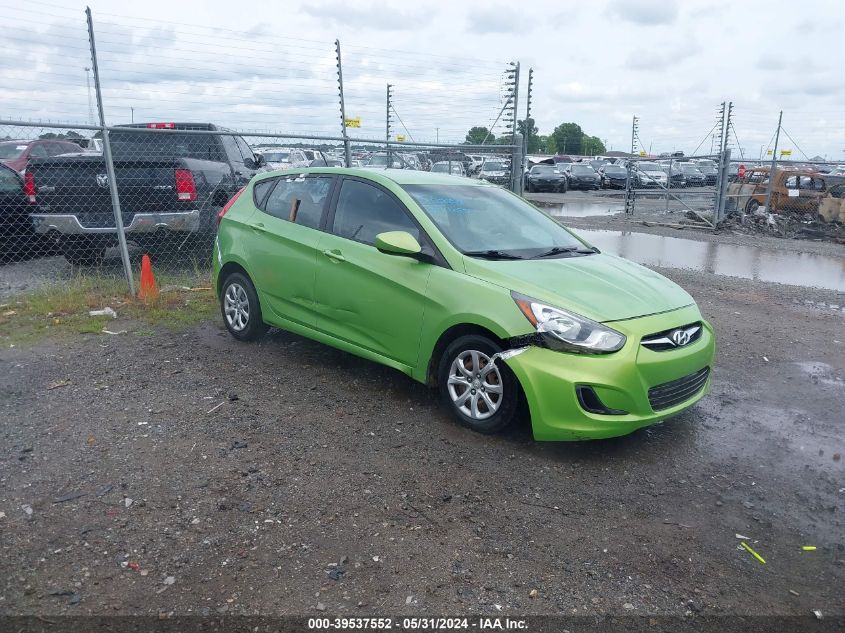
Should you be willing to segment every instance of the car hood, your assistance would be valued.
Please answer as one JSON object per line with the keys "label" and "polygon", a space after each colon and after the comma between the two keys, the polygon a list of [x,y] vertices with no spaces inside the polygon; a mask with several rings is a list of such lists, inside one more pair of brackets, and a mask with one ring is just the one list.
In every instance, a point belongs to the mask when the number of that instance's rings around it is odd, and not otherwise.
{"label": "car hood", "polygon": [[467,274],[561,308],[570,310],[599,322],[616,321],[669,311],[694,304],[693,298],[679,286],[656,272],[625,259],[604,253],[590,255],[534,260],[486,260],[464,257]]}

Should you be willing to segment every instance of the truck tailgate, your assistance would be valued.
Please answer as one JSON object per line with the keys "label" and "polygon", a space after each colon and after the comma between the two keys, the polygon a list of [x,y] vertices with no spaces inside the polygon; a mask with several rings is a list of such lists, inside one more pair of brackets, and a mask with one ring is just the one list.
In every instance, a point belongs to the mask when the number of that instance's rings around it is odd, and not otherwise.
{"label": "truck tailgate", "polygon": [[[75,214],[84,227],[115,227],[105,162],[101,156],[38,160],[28,167],[33,173],[37,193],[34,213]],[[115,161],[115,173],[124,225],[129,225],[136,213],[149,213],[172,212],[197,208],[198,201],[181,201],[177,198],[175,177],[176,169],[182,168],[179,161],[170,159],[142,159],[127,161]]]}

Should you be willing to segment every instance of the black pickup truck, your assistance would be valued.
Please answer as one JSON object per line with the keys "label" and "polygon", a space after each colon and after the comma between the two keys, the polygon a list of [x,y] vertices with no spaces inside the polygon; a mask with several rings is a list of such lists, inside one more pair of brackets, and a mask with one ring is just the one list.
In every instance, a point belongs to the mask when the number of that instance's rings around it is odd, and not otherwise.
{"label": "black pickup truck", "polygon": [[[243,138],[229,134],[197,134],[192,131],[226,131],[212,124],[184,123],[143,123],[120,126],[109,133],[123,224],[128,240],[148,251],[174,252],[175,248],[188,250],[210,248],[215,233],[217,212],[256,173],[265,169],[264,158],[255,155]],[[103,259],[106,248],[118,242],[104,156],[97,154],[75,154],[34,160],[28,164],[24,186],[30,205],[30,216],[35,232],[54,237],[62,253],[74,265],[96,265]]]}

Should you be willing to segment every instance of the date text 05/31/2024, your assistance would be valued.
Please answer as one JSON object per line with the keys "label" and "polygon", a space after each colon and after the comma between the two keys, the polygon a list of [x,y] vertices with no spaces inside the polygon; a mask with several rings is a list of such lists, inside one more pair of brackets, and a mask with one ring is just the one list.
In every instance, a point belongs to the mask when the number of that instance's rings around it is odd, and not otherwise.
{"label": "date text 05/31/2024", "polygon": [[527,630],[527,622],[523,619],[491,617],[466,618],[462,617],[451,618],[447,617],[408,617],[400,619],[396,618],[356,618],[308,618],[308,628],[315,631],[342,630],[390,630],[409,631],[416,630],[427,631],[450,630]]}

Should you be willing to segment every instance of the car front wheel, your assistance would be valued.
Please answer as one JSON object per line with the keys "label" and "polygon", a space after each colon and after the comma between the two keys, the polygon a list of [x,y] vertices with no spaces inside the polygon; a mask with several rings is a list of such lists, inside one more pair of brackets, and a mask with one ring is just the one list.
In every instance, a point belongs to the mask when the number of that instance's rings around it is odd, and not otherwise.
{"label": "car front wheel", "polygon": [[502,351],[500,347],[488,338],[478,335],[467,335],[457,339],[449,345],[441,358],[438,373],[438,386],[445,404],[462,424],[480,433],[489,434],[499,432],[512,423],[516,416],[522,395],[518,380],[504,362],[495,358],[495,354]]}
{"label": "car front wheel", "polygon": [[227,276],[223,284],[221,294],[221,310],[225,325],[231,335],[235,338],[242,341],[251,341],[256,340],[266,333],[268,326],[263,322],[261,310],[256,291],[251,281],[246,275],[236,272]]}

